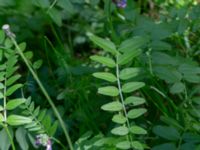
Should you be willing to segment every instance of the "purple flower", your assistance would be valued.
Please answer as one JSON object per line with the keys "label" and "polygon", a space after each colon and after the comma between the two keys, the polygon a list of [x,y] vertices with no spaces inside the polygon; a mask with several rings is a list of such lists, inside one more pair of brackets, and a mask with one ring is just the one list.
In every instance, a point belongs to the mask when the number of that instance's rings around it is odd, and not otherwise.
{"label": "purple flower", "polygon": [[48,136],[48,135],[45,134],[41,134],[36,136],[35,145],[39,146],[43,146],[46,147],[46,150],[52,150],[52,144],[51,140]]}
{"label": "purple flower", "polygon": [[125,8],[127,5],[127,0],[113,0],[113,1],[117,6],[117,7],[121,8]]}

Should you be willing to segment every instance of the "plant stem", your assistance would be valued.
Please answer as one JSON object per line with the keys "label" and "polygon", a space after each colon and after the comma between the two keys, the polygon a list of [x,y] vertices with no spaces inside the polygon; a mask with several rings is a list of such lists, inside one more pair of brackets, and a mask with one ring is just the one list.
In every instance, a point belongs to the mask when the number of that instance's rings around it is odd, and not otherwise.
{"label": "plant stem", "polygon": [[12,137],[8,128],[6,124],[4,125],[3,126],[7,134],[11,144],[12,148],[12,150],[16,150]]}
{"label": "plant stem", "polygon": [[[126,108],[124,103],[124,99],[121,87],[121,83],[119,77],[119,71],[118,58],[118,54],[116,57],[116,71],[117,81],[118,87],[120,98],[123,108],[124,114],[126,118],[127,125],[130,132],[130,123],[129,122],[127,113]],[[129,140],[130,140],[132,146],[132,138],[133,137],[129,136]]]}
{"label": "plant stem", "polygon": [[66,129],[65,124],[61,117],[61,116],[58,111],[54,103],[53,102],[53,101],[48,94],[46,90],[42,84],[39,78],[35,72],[32,68],[27,59],[18,45],[16,41],[13,37],[10,37],[17,50],[17,51],[22,58],[28,68],[36,81],[44,95],[48,101],[52,108],[55,114],[58,119],[63,130],[67,141],[69,146],[70,150],[73,150],[73,146],[71,140],[71,139],[67,130]]}

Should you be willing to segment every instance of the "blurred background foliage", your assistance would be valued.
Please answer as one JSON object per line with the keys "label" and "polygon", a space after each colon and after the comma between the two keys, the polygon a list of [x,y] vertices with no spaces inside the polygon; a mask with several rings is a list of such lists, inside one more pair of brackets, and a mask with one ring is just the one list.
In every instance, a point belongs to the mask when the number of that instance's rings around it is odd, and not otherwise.
{"label": "blurred background foliage", "polygon": [[[198,0],[129,0],[126,9],[118,9],[113,3],[112,8],[113,26],[121,42],[129,37],[138,36],[145,38],[145,43],[143,46],[143,54],[135,64],[143,67],[143,72],[140,77],[147,85],[142,91],[143,96],[147,99],[148,114],[142,119],[138,121],[148,127],[149,133],[147,140],[150,146],[166,143],[155,148],[155,150],[167,148],[173,150],[175,146],[179,144],[180,138],[184,141],[182,150],[191,149],[195,144],[199,144],[200,125],[199,120],[200,113],[199,108],[200,104],[199,100],[200,89],[199,85],[200,81],[199,55],[200,51],[200,41],[199,37],[200,31],[200,6]],[[106,102],[108,98],[96,94],[96,90],[99,85],[106,84],[94,79],[90,74],[97,70],[102,70],[102,66],[94,63],[89,60],[90,54],[103,53],[90,42],[87,36],[87,32],[91,32],[102,37],[109,37],[110,35],[103,0],[4,0],[0,0],[0,25],[7,23],[11,25],[12,31],[16,34],[18,42],[27,42],[27,50],[30,50],[31,59],[35,61],[39,59],[43,62],[42,66],[37,70],[40,78],[53,99],[58,109],[64,117],[69,129],[71,137],[75,141],[83,134],[88,131],[92,131],[96,134],[101,132],[105,134],[111,128],[110,115],[100,110],[100,106]],[[20,71],[23,74],[26,86],[27,95],[31,95],[36,101],[36,105],[46,108],[51,112],[50,108],[37,88],[36,83],[26,69]],[[162,137],[160,140],[156,137]],[[144,119],[148,120],[146,123]]]}

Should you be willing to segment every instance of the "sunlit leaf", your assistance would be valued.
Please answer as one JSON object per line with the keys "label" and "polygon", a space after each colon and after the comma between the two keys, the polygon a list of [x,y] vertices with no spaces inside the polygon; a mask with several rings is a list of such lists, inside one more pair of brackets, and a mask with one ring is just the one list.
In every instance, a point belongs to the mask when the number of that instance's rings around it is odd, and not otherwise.
{"label": "sunlit leaf", "polygon": [[106,111],[112,111],[110,112],[118,111],[122,110],[123,107],[121,103],[117,101],[115,102],[111,102],[103,105],[101,108],[102,109]]}
{"label": "sunlit leaf", "polygon": [[122,87],[122,92],[127,93],[129,93],[137,90],[143,87],[144,86],[146,85],[142,82],[131,82],[124,84]]}
{"label": "sunlit leaf", "polygon": [[115,135],[118,135],[123,136],[128,134],[129,133],[128,128],[124,126],[119,126],[121,127],[117,127],[111,130],[111,133]]}
{"label": "sunlit leaf", "polygon": [[147,112],[147,110],[143,108],[136,108],[134,109],[133,109],[128,112],[128,116],[130,119],[134,119],[139,117],[145,113]]}
{"label": "sunlit leaf", "polygon": [[102,87],[98,89],[98,93],[103,95],[112,96],[118,96],[119,92],[118,88],[117,88],[113,86],[108,86],[106,87]]}
{"label": "sunlit leaf", "polygon": [[97,78],[105,80],[110,82],[114,82],[118,80],[117,79],[116,76],[111,73],[103,72],[96,72],[98,73],[93,73],[93,76]]}
{"label": "sunlit leaf", "polygon": [[102,64],[112,68],[115,67],[115,63],[114,60],[113,60],[110,58],[96,55],[92,56],[89,58],[94,61],[98,62]]}

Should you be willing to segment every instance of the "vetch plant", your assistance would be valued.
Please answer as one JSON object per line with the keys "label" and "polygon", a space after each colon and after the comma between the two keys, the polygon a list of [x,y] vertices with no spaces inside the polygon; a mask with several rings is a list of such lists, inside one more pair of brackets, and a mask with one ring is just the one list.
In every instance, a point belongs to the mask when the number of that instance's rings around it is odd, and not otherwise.
{"label": "vetch plant", "polygon": [[[137,46],[132,45],[133,41],[138,39],[136,38],[123,41],[119,47],[118,47],[112,42],[108,40],[103,39],[94,35],[89,35],[90,39],[97,45],[110,54],[110,57],[107,57],[96,55],[89,57],[94,61],[100,63],[109,68],[109,72],[97,72],[92,75],[98,78],[107,81],[111,84],[110,85],[98,88],[98,93],[104,95],[113,97],[115,99],[111,102],[105,104],[100,108],[105,111],[114,113],[112,120],[117,125],[111,131],[112,134],[119,137],[120,140],[114,145],[120,149],[136,149],[141,150],[145,147],[143,143],[137,139],[137,135],[143,135],[148,133],[143,127],[136,125],[134,120],[147,112],[148,111],[144,108],[137,107],[145,103],[145,99],[141,97],[132,94],[144,86],[146,85],[142,82],[134,81],[131,79],[139,75],[140,69],[135,67],[130,66],[133,59],[140,55],[141,51],[139,48],[141,43],[137,43]],[[111,72],[113,69],[115,73]]]}

